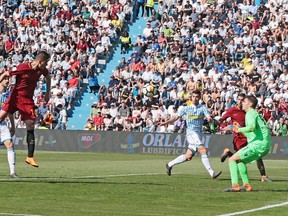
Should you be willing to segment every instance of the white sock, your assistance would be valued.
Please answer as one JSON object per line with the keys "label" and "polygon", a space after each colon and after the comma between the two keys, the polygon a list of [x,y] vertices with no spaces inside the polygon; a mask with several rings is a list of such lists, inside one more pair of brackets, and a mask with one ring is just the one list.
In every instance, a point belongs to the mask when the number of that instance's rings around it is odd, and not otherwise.
{"label": "white sock", "polygon": [[186,155],[184,154],[177,157],[177,158],[169,162],[168,165],[169,167],[173,167],[175,165],[182,163],[186,161]]}
{"label": "white sock", "polygon": [[214,173],[214,172],[212,168],[211,167],[207,154],[203,154],[202,156],[201,154],[201,158],[202,162],[206,169],[209,173],[212,178]]}
{"label": "white sock", "polygon": [[8,148],[7,150],[7,154],[8,162],[10,170],[10,174],[15,173],[15,170],[16,156],[13,148]]}

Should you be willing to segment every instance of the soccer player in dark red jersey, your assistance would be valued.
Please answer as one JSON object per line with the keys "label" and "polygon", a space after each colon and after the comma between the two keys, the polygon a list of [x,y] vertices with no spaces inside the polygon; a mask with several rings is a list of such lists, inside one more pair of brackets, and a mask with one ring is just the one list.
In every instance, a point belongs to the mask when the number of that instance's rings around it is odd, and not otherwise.
{"label": "soccer player in dark red jersey", "polygon": [[[245,93],[240,93],[237,98],[237,104],[226,111],[226,112],[221,118],[218,122],[222,122],[224,121],[230,117],[233,123],[237,123],[240,127],[245,127],[245,117],[246,113],[242,110],[242,103],[245,97]],[[234,131],[233,136],[233,141],[234,151],[236,152],[247,145],[247,139],[244,135],[243,133],[235,133]],[[258,159],[260,160],[257,160],[257,166],[261,175],[261,181],[266,182],[271,182],[271,181],[266,175],[265,167],[262,159]],[[234,154],[227,148],[225,148],[223,153],[221,156],[221,162],[224,162],[228,156],[230,157]]]}
{"label": "soccer player in dark red jersey", "polygon": [[33,99],[34,91],[36,87],[40,77],[43,75],[46,79],[47,90],[45,96],[45,101],[48,102],[50,93],[50,89],[51,81],[50,74],[46,67],[49,60],[50,56],[46,51],[39,51],[37,55],[34,60],[30,63],[24,63],[17,66],[8,71],[5,71],[0,77],[0,82],[7,76],[16,76],[16,82],[11,94],[8,99],[5,103],[0,112],[0,122],[4,121],[5,118],[10,114],[12,114],[18,110],[20,111],[21,117],[25,122],[27,131],[28,156],[26,159],[26,163],[31,165],[34,167],[39,167],[34,157],[35,146],[34,127],[35,122],[34,107],[34,103]]}

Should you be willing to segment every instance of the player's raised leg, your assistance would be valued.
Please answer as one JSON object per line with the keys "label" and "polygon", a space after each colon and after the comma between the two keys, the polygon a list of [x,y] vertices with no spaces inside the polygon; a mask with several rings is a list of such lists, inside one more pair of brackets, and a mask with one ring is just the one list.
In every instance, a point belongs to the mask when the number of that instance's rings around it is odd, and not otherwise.
{"label": "player's raised leg", "polygon": [[27,130],[27,137],[28,153],[28,157],[26,159],[26,163],[29,164],[34,167],[39,167],[39,166],[36,161],[34,157],[35,145],[34,125],[34,120],[28,119],[29,120],[25,120],[25,122]]}
{"label": "player's raised leg", "polygon": [[187,161],[190,161],[196,152],[193,151],[189,149],[187,149],[186,154],[183,154],[179,156],[173,160],[166,164],[167,173],[170,177],[172,169],[175,165],[183,163]]}

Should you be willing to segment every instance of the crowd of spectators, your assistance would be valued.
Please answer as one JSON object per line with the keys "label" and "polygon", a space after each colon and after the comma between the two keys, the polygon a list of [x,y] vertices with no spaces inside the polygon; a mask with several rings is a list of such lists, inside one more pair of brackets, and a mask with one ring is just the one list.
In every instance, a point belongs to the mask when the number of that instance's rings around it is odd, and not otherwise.
{"label": "crowd of spectators", "polygon": [[[137,11],[132,17],[147,20],[143,33],[133,41],[133,52],[128,59],[122,58],[121,62],[115,69],[107,86],[101,86],[98,93],[100,100],[93,103],[90,115],[84,129],[89,130],[100,130],[162,132],[183,132],[185,128],[185,119],[178,119],[173,125],[159,126],[159,122],[171,117],[189,103],[191,91],[198,89],[203,92],[201,102],[208,107],[213,117],[220,116],[228,109],[236,103],[237,95],[241,92],[255,95],[259,101],[257,109],[265,118],[269,124],[272,135],[287,136],[288,116],[287,112],[288,106],[288,34],[288,2],[283,0],[234,0],[199,0],[195,1],[183,0],[174,1],[170,0],[159,0],[157,7],[149,8],[150,14],[145,11],[141,13],[145,6],[145,1],[136,0],[136,4],[132,4]],[[218,133],[220,126],[214,122],[205,124],[205,132]],[[148,84],[154,88],[153,93],[148,96],[144,91]]]}
{"label": "crowd of spectators", "polygon": [[[43,96],[46,91],[46,81],[43,77],[39,82],[34,95],[35,102],[37,113],[37,118],[36,127],[47,128],[65,129],[67,125],[67,113],[73,106],[73,101],[78,93],[84,79],[89,79],[89,83],[92,93],[96,93],[98,87],[97,70],[97,63],[99,59],[108,59],[113,45],[121,35],[123,25],[128,22],[132,21],[131,15],[133,8],[128,1],[114,0],[113,1],[79,0],[0,0],[0,71],[9,70],[21,63],[31,61],[39,50],[45,50],[52,54],[47,67],[51,74],[52,80],[50,101],[46,104]],[[26,127],[20,116],[17,112],[15,117],[17,128]],[[11,89],[15,80],[11,79]]]}

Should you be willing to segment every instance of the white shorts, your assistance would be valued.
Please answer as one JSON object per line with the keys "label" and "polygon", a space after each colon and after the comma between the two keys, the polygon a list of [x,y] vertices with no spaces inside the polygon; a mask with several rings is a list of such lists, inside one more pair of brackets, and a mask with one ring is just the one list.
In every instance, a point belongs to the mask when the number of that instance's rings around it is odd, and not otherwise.
{"label": "white shorts", "polygon": [[202,133],[192,131],[188,131],[186,135],[186,139],[188,143],[188,149],[190,149],[194,155],[197,151],[197,147],[203,145],[202,140]]}
{"label": "white shorts", "polygon": [[11,135],[9,129],[6,125],[0,125],[0,144],[1,144],[3,145],[5,141],[10,140],[12,140]]}

